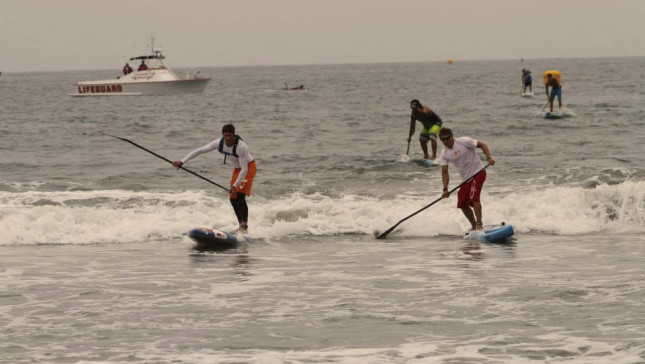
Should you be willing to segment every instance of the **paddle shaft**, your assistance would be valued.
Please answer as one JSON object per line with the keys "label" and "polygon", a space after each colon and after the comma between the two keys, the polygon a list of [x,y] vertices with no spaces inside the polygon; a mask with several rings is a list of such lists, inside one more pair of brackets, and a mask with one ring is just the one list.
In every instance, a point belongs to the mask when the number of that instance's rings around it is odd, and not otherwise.
{"label": "paddle shaft", "polygon": [[[419,210],[401,220],[393,226],[378,236],[377,239],[383,239],[389,234],[398,226],[405,221],[421,212],[430,207],[444,198],[440,197],[428,205],[427,205]],[[451,194],[465,184],[469,182],[476,176],[487,168],[490,165],[488,164],[469,178],[448,192]]]}
{"label": "paddle shaft", "polygon": [[[128,139],[112,135],[99,131],[101,133],[108,136],[127,142],[153,155],[173,165],[173,162],[166,158]],[[226,190],[228,193],[229,189],[214,182],[209,179],[202,176],[182,166],[181,169],[212,184],[225,190]]]}
{"label": "paddle shaft", "polygon": [[409,155],[410,143],[409,141],[407,147],[406,155]]}
{"label": "paddle shaft", "polygon": [[549,104],[551,100],[550,99],[549,97],[548,100],[542,109],[543,112],[544,110]]}

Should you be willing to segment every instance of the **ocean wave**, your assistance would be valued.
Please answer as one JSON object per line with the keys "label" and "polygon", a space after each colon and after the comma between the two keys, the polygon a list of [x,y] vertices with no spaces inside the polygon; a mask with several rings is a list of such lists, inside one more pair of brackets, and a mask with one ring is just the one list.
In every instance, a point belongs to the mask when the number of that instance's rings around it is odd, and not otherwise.
{"label": "ocean wave", "polygon": [[[1,245],[128,243],[132,242],[183,238],[192,227],[206,226],[232,230],[237,225],[234,214],[227,198],[209,191],[179,191],[137,192],[121,190],[101,191],[16,192],[0,192],[0,229],[3,233]],[[484,223],[498,223],[502,221],[513,224],[518,234],[527,233],[569,235],[642,233],[645,229],[645,182],[627,182],[618,184],[602,184],[595,187],[549,187],[518,190],[501,194],[483,193]],[[388,200],[350,194],[333,197],[319,194],[296,193],[279,199],[253,198],[249,199],[250,217],[250,232],[255,238],[282,239],[298,236],[328,236],[350,234],[372,234],[374,230],[383,231],[433,201],[435,197],[425,199],[417,195],[403,194]],[[437,203],[399,226],[401,236],[418,236],[459,235],[469,227],[453,197]]]}

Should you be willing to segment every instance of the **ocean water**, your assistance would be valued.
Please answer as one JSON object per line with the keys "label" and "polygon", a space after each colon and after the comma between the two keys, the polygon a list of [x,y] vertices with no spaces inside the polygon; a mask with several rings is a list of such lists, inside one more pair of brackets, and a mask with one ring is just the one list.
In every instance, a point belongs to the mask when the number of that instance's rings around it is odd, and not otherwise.
{"label": "ocean water", "polygon": [[[120,70],[2,74],[0,87],[0,363],[645,363],[645,147],[645,57],[501,61],[218,68],[200,69],[213,79],[203,94],[177,96],[72,98],[76,81],[115,77]],[[489,168],[482,196],[485,223],[512,222],[517,234],[506,244],[484,244],[461,238],[468,225],[451,196],[405,222],[385,240],[375,240],[373,231],[383,231],[441,196],[441,170],[406,161],[410,101],[414,97],[429,105],[458,136],[469,136],[487,143],[497,164]],[[249,204],[251,243],[221,252],[197,250],[185,233],[195,226],[234,229],[236,221],[225,192],[129,144],[99,132],[125,137],[173,161],[218,137],[223,123],[233,122],[258,162],[258,172]],[[549,68],[563,73],[563,104],[571,117],[553,120],[541,117],[546,98],[538,76]],[[226,186],[233,167],[215,152],[200,156],[185,167]],[[521,97],[521,68],[533,70],[534,98]],[[306,91],[282,91],[283,84],[307,86]],[[451,166],[451,188],[460,182],[456,170]],[[416,134],[410,147],[411,154],[421,151]]]}

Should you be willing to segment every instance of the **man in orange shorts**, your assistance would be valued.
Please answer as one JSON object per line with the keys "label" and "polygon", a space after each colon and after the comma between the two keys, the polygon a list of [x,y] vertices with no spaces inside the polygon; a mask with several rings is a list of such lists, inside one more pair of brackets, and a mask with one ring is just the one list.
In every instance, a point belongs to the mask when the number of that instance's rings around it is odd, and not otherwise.
{"label": "man in orange shorts", "polygon": [[233,233],[238,234],[247,234],[248,224],[248,207],[244,197],[251,195],[251,189],[257,168],[254,159],[249,152],[249,147],[239,136],[235,134],[235,127],[231,124],[225,124],[222,129],[222,137],[213,141],[210,143],[192,151],[181,160],[172,162],[174,167],[179,168],[192,159],[201,154],[216,150],[225,155],[224,162],[229,156],[234,166],[233,173],[230,181],[229,196],[230,202],[233,207],[239,223],[239,229]]}
{"label": "man in orange shorts", "polygon": [[486,176],[486,171],[482,170],[484,166],[474,148],[480,148],[486,156],[489,165],[494,165],[495,161],[492,159],[488,146],[483,142],[467,137],[454,138],[452,132],[449,128],[441,128],[439,132],[439,137],[445,147],[441,153],[440,158],[440,162],[442,170],[443,192],[442,197],[445,198],[449,197],[450,193],[448,189],[449,179],[448,166],[451,161],[458,170],[464,182],[474,176],[469,182],[463,184],[458,191],[458,202],[457,207],[461,209],[464,214],[471,224],[473,230],[483,230],[482,213],[482,206],[480,200],[480,195]]}

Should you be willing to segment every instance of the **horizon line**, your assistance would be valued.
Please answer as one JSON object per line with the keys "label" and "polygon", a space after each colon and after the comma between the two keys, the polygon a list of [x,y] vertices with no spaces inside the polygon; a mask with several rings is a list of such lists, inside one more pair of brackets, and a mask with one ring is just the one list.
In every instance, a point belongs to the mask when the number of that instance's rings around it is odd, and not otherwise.
{"label": "horizon line", "polygon": [[[256,64],[236,65],[200,66],[173,66],[172,69],[180,69],[219,68],[234,68],[257,67],[290,67],[313,66],[355,65],[384,64],[408,64],[431,63],[448,63],[449,60],[452,60],[452,64],[463,62],[480,62],[503,61],[515,61],[522,62],[534,60],[572,59],[607,58],[636,58],[645,57],[645,55],[623,55],[621,56],[585,56],[563,57],[546,57],[528,58],[520,57],[519,59],[515,58],[468,59],[464,59],[448,58],[444,60],[410,61],[386,61],[364,62],[349,62],[327,63],[304,63],[282,64]],[[114,70],[110,68],[94,69],[88,68],[80,69],[46,69],[22,71],[4,71],[0,68],[0,74],[36,73],[55,72],[68,72],[105,71]],[[120,70],[120,67],[115,67],[116,70]]]}

